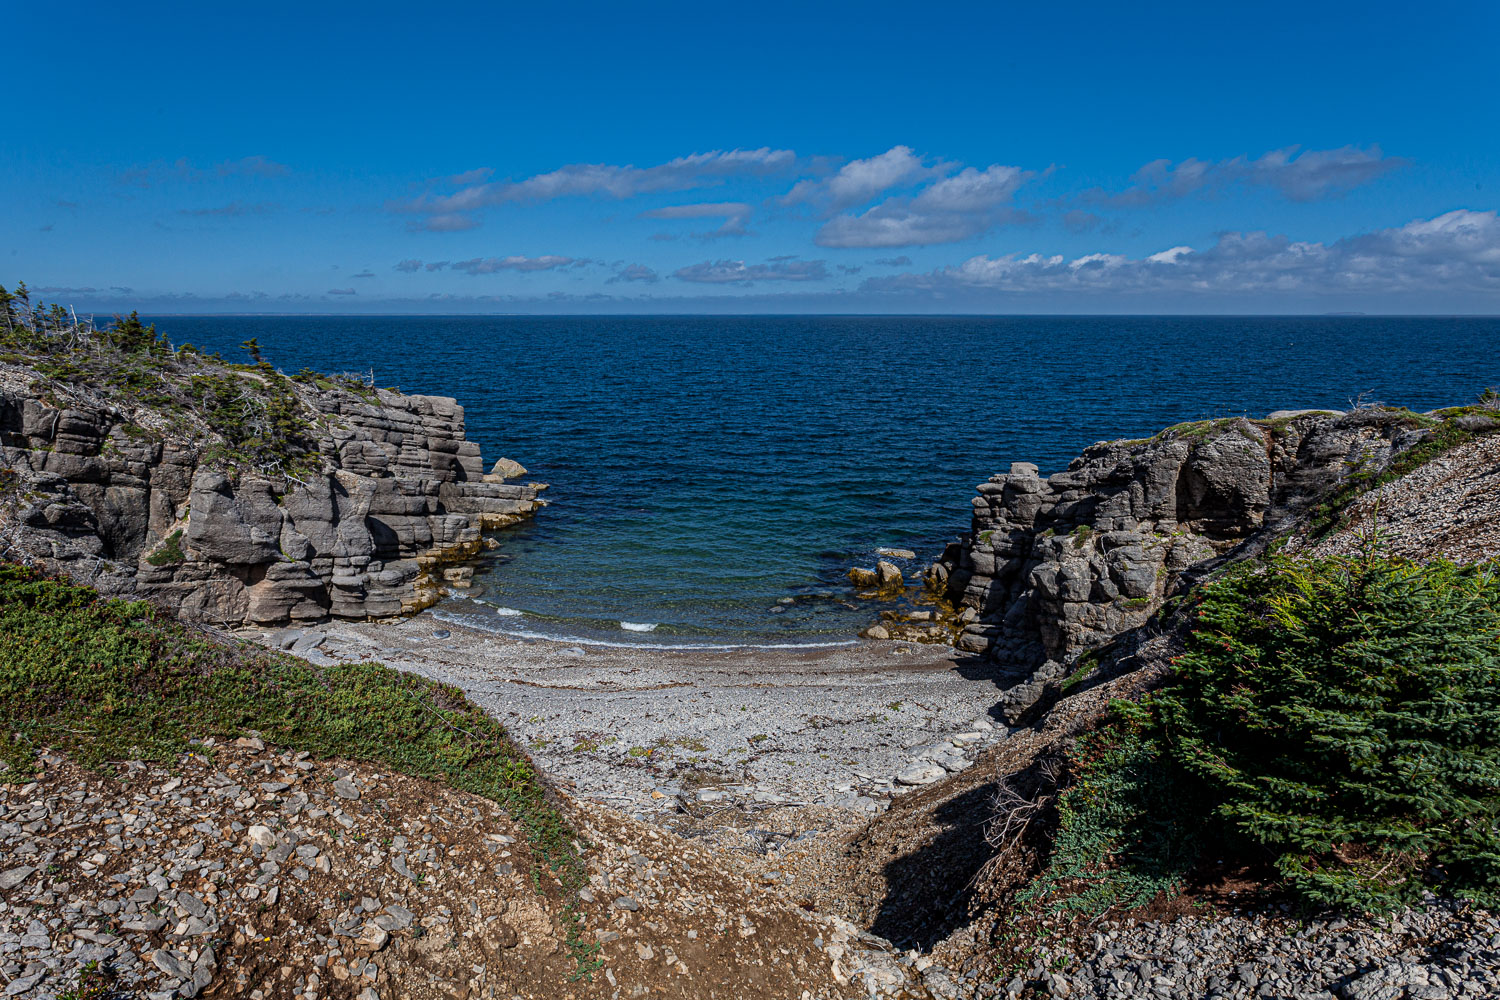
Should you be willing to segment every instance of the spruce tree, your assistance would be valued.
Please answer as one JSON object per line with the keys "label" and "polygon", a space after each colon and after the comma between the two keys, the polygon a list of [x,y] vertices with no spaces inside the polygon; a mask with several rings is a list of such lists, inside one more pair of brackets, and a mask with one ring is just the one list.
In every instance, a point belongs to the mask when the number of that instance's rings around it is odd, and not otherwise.
{"label": "spruce tree", "polygon": [[1175,683],[1152,699],[1151,710],[1169,753],[1202,782],[1217,814],[1244,838],[1269,850],[1290,887],[1310,902],[1379,911],[1412,899],[1432,881],[1488,906],[1500,903],[1500,583],[1492,567],[1460,567],[1442,561],[1419,565],[1366,551],[1359,556],[1307,561],[1278,560],[1260,571],[1244,572],[1206,588]]}

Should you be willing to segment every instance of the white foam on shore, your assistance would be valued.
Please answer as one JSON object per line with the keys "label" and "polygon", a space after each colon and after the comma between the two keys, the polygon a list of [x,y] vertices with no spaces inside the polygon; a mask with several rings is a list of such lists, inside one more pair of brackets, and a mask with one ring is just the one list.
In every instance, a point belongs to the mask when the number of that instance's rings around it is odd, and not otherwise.
{"label": "white foam on shore", "polygon": [[493,614],[503,617],[517,617],[521,616],[525,613],[517,609],[496,605],[490,602],[480,598],[472,598],[472,602],[491,608]]}
{"label": "white foam on shore", "polygon": [[559,644],[625,649],[701,651],[726,651],[748,649],[800,650],[851,646],[859,644],[857,640],[802,643],[678,644],[619,642],[572,636],[558,636],[528,630],[500,628],[446,612],[435,611],[430,614],[435,619],[484,632],[516,638],[551,642]]}
{"label": "white foam on shore", "polygon": [[637,623],[621,621],[620,626],[623,630],[635,632],[649,632],[653,631],[658,627],[658,623]]}

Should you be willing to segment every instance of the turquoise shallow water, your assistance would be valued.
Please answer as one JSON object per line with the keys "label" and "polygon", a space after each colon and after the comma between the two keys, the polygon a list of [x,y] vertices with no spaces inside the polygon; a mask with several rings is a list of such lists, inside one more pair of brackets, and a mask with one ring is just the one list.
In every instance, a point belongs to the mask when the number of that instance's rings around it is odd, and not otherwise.
{"label": "turquoise shallow water", "polygon": [[551,485],[548,508],[532,523],[507,531],[500,552],[479,572],[475,601],[452,601],[441,611],[498,630],[611,643],[708,644],[843,642],[873,617],[871,608],[851,605],[843,577],[850,565],[872,565],[878,545],[914,549],[923,565],[967,526],[973,486],[1018,459],[1054,472],[1095,439],[1144,436],[1183,420],[1377,400],[1425,409],[1472,400],[1484,386],[1500,384],[1500,319],[1317,318],[491,317],[175,317],[155,320],[172,339],[236,356],[239,342],[255,336],[279,368],[374,372],[377,384],[458,397],[488,462],[505,454]]}

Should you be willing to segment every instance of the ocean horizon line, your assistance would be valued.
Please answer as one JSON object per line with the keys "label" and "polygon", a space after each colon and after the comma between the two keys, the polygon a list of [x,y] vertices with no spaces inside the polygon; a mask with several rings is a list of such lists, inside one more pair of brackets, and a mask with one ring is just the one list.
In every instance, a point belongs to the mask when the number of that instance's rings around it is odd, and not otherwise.
{"label": "ocean horizon line", "polygon": [[[1157,318],[1188,319],[1470,319],[1489,320],[1500,319],[1500,313],[1441,313],[1340,311],[1318,312],[1056,312],[1015,313],[956,312],[952,313],[862,312],[580,312],[573,313],[531,312],[262,312],[203,311],[183,312],[133,309],[148,318],[180,317],[185,318],[298,318],[397,319],[408,318],[453,319],[513,318],[536,319],[624,318],[641,319],[681,318],[686,319],[794,319],[798,318],[837,319],[1104,319],[1117,318],[1134,320]],[[110,312],[114,310],[91,310],[95,312]]]}

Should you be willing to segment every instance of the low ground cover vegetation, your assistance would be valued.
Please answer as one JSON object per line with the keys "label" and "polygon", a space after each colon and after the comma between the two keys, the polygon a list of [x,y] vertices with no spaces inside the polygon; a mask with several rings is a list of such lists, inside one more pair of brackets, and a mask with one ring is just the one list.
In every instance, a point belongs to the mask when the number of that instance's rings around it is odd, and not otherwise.
{"label": "low ground cover vegetation", "polygon": [[253,731],[268,742],[320,756],[370,762],[416,777],[435,779],[500,803],[525,827],[533,848],[570,892],[583,883],[584,871],[571,828],[535,768],[502,727],[457,690],[373,662],[320,667],[296,657],[250,645],[227,642],[167,619],[148,603],[102,599],[92,590],[9,564],[0,564],[0,780],[14,783],[30,773],[40,751],[62,751],[84,765],[106,769],[126,759],[170,763],[186,752],[202,752],[204,738],[235,739]]}

